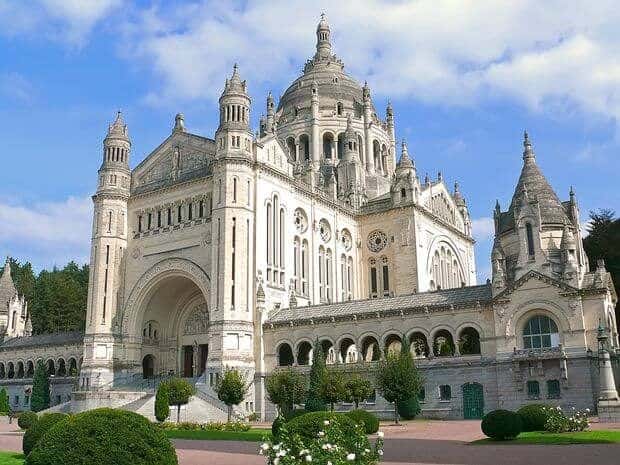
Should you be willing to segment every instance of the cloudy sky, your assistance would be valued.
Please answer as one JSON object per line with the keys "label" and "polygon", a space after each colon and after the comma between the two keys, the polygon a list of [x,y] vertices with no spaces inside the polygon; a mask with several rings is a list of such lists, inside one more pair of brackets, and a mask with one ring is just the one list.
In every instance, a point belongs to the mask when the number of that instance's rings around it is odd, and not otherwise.
{"label": "cloudy sky", "polygon": [[189,131],[212,137],[218,117],[216,103],[225,78],[236,61],[254,99],[255,127],[269,89],[278,96],[299,73],[305,60],[314,53],[315,29],[320,12],[325,11],[331,25],[334,48],[351,74],[370,85],[377,109],[384,108],[389,98],[394,103],[398,139],[406,139],[422,176],[427,172],[434,178],[440,170],[449,183],[459,181],[474,220],[480,281],[486,279],[492,226],[491,214],[496,198],[505,210],[520,171],[523,129],[529,130],[540,165],[563,200],[574,185],[585,221],[589,210],[600,208],[620,209],[620,195],[615,178],[619,172],[620,60],[620,10],[613,1],[463,1],[422,0],[416,1],[342,0],[338,2],[281,0],[233,2],[229,1],[0,0],[0,254],[32,261],[38,269],[77,260],[83,263],[88,257],[91,202],[105,129],[117,109],[123,109],[133,142],[133,167],[169,134],[175,112],[184,112]]}

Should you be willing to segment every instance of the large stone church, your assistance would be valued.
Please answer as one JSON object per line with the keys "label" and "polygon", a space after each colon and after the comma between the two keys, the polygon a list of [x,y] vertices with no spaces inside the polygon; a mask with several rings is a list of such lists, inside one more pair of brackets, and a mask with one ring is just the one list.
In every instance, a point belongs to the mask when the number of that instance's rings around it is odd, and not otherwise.
{"label": "large stone church", "polygon": [[[404,141],[397,143],[394,111],[389,103],[383,114],[374,105],[368,83],[360,84],[346,72],[344,62],[333,52],[329,24],[323,16],[316,30],[316,51],[277,102],[269,93],[257,133],[251,127],[252,98],[236,64],[219,98],[219,125],[213,138],[190,133],[181,114],[176,115],[170,135],[132,170],[131,136],[120,112],[105,135],[94,205],[86,333],[45,345],[47,353],[64,347],[79,364],[71,392],[58,402],[75,411],[99,405],[130,406],[145,405],[157,381],[175,373],[194,381],[201,412],[224,413],[213,389],[226,368],[239,369],[251,385],[247,398],[238,408],[238,414],[255,412],[265,419],[275,413],[265,394],[265,376],[282,365],[308,371],[314,341],[319,340],[329,365],[367,374],[389,350],[399,350],[405,336],[425,379],[420,398],[423,416],[472,419],[493,408],[516,408],[528,401],[542,399],[578,407],[594,407],[598,392],[597,329],[603,326],[613,350],[619,346],[614,310],[617,295],[602,262],[591,268],[583,249],[578,204],[572,189],[566,202],[560,200],[537,165],[533,147],[526,133],[523,143],[523,167],[508,208],[495,207],[495,241],[492,254],[492,282],[477,285],[470,215],[459,186],[448,187],[442,177],[421,179]],[[14,341],[41,351],[28,329],[11,335],[10,315],[4,344],[0,346],[0,385],[28,385],[28,378],[2,377],[3,367],[28,360],[28,350]],[[364,407],[382,413],[391,409],[378,394],[366,400]]]}

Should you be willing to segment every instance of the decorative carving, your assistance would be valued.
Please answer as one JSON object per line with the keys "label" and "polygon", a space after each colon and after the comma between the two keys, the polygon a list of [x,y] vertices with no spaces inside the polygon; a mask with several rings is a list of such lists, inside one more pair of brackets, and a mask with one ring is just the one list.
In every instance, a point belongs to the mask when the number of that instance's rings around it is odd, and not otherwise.
{"label": "decorative carving", "polygon": [[569,300],[568,304],[569,312],[571,317],[575,317],[582,310],[582,306],[581,299],[579,298],[576,298]]}
{"label": "decorative carving", "polygon": [[135,247],[132,252],[132,257],[137,260],[138,259],[141,257],[142,253],[140,247]]}
{"label": "decorative carving", "polygon": [[352,236],[348,229],[344,229],[341,231],[340,238],[341,242],[343,246],[346,251],[350,251],[352,247]]}
{"label": "decorative carving", "polygon": [[307,231],[308,225],[308,221],[307,216],[304,210],[300,208],[297,208],[294,213],[294,220],[295,226],[298,232],[303,233]]}
{"label": "decorative carving", "polygon": [[206,303],[196,306],[191,312],[187,319],[185,323],[184,330],[184,335],[192,335],[203,334],[207,333],[208,328],[209,324],[209,317],[208,308]]}
{"label": "decorative carving", "polygon": [[327,220],[325,219],[321,219],[318,226],[320,235],[322,239],[324,242],[328,242],[331,238],[332,232],[331,233],[331,228]]}
{"label": "decorative carving", "polygon": [[369,250],[376,253],[382,251],[386,246],[388,241],[387,236],[383,231],[375,230],[369,234],[367,241],[367,245]]}

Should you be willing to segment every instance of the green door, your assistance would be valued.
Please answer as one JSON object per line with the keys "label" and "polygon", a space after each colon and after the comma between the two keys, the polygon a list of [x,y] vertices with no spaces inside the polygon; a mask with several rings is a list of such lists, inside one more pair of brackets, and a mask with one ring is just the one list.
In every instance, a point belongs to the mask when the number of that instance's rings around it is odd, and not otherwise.
{"label": "green door", "polygon": [[462,385],[463,407],[464,419],[481,419],[484,414],[484,403],[483,386],[478,383],[469,383]]}

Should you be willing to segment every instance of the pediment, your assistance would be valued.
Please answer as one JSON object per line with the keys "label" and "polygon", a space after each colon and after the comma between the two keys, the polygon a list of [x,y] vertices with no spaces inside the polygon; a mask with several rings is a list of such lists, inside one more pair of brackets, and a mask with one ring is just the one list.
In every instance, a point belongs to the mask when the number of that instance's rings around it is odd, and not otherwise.
{"label": "pediment", "polygon": [[175,131],[154,150],[132,171],[132,189],[141,191],[151,186],[158,186],[163,183],[172,182],[205,175],[208,171],[215,154],[215,144],[213,140],[185,132]]}
{"label": "pediment", "polygon": [[578,292],[578,289],[560,280],[556,279],[534,270],[530,270],[517,280],[509,287],[505,289],[494,297],[494,300],[500,300],[507,297],[511,294],[518,290],[523,291],[530,289],[539,289],[541,282],[548,286],[556,287],[560,292]]}

